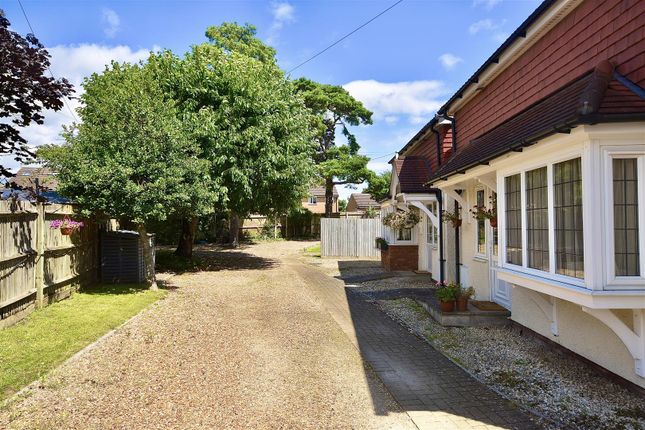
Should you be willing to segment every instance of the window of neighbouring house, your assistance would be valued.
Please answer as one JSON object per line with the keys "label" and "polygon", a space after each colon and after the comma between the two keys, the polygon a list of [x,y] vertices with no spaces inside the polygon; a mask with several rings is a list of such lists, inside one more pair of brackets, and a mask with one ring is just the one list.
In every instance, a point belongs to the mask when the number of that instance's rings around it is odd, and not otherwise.
{"label": "window of neighbouring house", "polygon": [[506,261],[511,264],[522,265],[522,216],[521,193],[521,177],[519,173],[505,178],[505,216],[506,226],[505,230],[506,236]]}
{"label": "window of neighbouring house", "polygon": [[554,214],[555,218],[555,253],[556,273],[577,278],[584,278],[584,249],[582,199],[582,182],[581,159],[577,158],[553,165]]}
{"label": "window of neighbouring house", "polygon": [[314,195],[310,195],[309,198],[309,204],[317,204],[317,197]]}
{"label": "window of neighbouring house", "polygon": [[411,241],[412,239],[412,229],[408,228],[405,228],[397,230],[397,241]]}
{"label": "window of neighbouring house", "polygon": [[[477,219],[476,234],[476,253],[480,255],[485,256],[486,252],[486,219]],[[476,191],[476,205],[479,207],[485,207],[485,192],[482,188]]]}
{"label": "window of neighbouring house", "polygon": [[638,158],[612,158],[613,211],[613,219],[615,276],[641,276],[640,250],[639,243],[640,238],[639,229],[639,209]]}
{"label": "window of neighbouring house", "polygon": [[547,168],[543,167],[526,172],[525,183],[526,181],[526,210],[528,267],[544,271],[549,271],[549,232],[548,209],[548,193]]}

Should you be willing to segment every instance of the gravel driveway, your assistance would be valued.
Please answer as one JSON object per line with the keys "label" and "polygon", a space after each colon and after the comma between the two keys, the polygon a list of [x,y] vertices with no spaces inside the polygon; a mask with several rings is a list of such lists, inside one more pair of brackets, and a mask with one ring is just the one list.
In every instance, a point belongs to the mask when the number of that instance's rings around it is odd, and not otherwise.
{"label": "gravel driveway", "polygon": [[317,299],[308,294],[297,274],[280,260],[308,245],[300,242],[256,244],[238,251],[218,252],[215,257],[222,262],[217,271],[189,273],[171,278],[177,288],[166,298],[87,350],[66,363],[0,411],[0,429],[107,429],[344,428],[415,428],[405,413],[401,411],[379,380],[365,367],[357,350]]}

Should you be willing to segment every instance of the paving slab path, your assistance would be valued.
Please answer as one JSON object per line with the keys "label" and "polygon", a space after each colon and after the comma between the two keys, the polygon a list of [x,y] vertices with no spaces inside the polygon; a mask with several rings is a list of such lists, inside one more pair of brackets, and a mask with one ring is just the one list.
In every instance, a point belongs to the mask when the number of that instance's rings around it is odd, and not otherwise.
{"label": "paving slab path", "polygon": [[330,277],[293,257],[308,244],[299,242],[261,244],[237,250],[202,247],[197,250],[201,257],[214,261],[210,271],[181,274],[170,279],[176,289],[164,299],[88,349],[67,362],[0,409],[0,429],[366,429],[533,428],[527,417],[479,384],[423,342],[406,331],[365,300],[346,292],[343,282]]}

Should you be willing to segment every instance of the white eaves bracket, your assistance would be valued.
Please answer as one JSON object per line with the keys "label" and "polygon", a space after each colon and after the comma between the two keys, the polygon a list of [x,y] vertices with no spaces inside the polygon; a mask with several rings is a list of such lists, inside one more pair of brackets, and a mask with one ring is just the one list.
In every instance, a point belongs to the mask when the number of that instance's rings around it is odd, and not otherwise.
{"label": "white eaves bracket", "polygon": [[532,301],[538,306],[548,320],[549,320],[551,333],[555,336],[559,336],[558,325],[558,312],[557,299],[552,296],[548,299],[543,295],[535,291],[528,289],[524,289],[524,290]]}
{"label": "white eaves bracket", "polygon": [[635,364],[635,373],[641,377],[645,377],[645,310],[641,309],[634,309],[633,314],[634,330],[631,329],[609,309],[596,309],[588,308],[583,306],[582,310],[598,319],[610,328],[621,340],[625,345],[632,356]]}
{"label": "white eaves bracket", "polygon": [[420,202],[416,201],[409,201],[409,204],[421,210],[430,220],[433,226],[438,228],[439,224],[439,221],[437,217],[430,211],[428,209],[425,205]]}

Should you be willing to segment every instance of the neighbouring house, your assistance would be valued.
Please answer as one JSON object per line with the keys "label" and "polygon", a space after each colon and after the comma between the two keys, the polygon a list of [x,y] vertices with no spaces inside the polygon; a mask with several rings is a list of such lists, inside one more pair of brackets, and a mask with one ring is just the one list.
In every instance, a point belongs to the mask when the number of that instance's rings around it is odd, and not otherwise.
{"label": "neighbouring house", "polygon": [[34,188],[38,187],[42,189],[52,190],[56,190],[58,186],[58,181],[56,177],[56,173],[51,169],[47,167],[20,167],[13,177],[8,180],[9,185],[14,185],[19,188]]}
{"label": "neighbouring house", "polygon": [[372,198],[370,194],[364,193],[352,193],[348,201],[347,205],[346,212],[351,214],[352,213],[363,215],[370,208],[380,212],[380,204]]}
{"label": "neighbouring house", "polygon": [[[440,109],[437,114],[399,152],[392,162],[391,198],[382,205],[382,215],[398,210],[419,212],[422,220],[412,228],[395,231],[384,228],[389,247],[386,256],[391,269],[407,268],[431,271],[436,279],[455,281],[475,288],[477,300],[492,300],[511,310],[512,320],[639,386],[645,388],[645,254],[645,170],[645,2],[616,0],[545,0]],[[461,224],[442,222],[448,214],[461,217]]]}
{"label": "neighbouring house", "polygon": [[[312,187],[311,186],[308,197],[302,200],[302,207],[310,211],[315,214],[325,214],[325,188],[323,185],[318,187]],[[333,188],[333,198],[332,213],[337,214],[339,213],[339,205],[338,207],[339,194],[335,185]]]}

